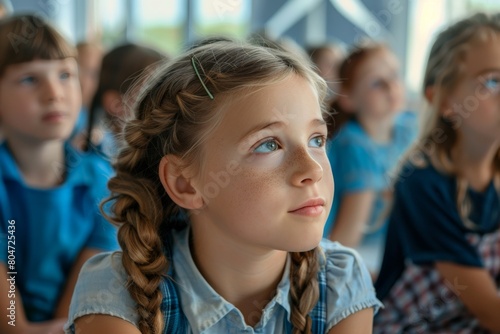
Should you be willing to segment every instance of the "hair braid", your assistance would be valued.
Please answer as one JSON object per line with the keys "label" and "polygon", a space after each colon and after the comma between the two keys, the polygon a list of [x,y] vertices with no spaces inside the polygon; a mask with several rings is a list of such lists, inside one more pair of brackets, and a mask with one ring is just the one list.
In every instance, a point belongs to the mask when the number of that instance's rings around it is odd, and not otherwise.
{"label": "hair braid", "polygon": [[293,334],[311,334],[312,320],[309,313],[314,307],[318,301],[319,297],[319,285],[317,279],[318,270],[319,270],[317,247],[315,249],[304,252],[297,252],[291,253],[292,263],[290,273],[291,286],[290,289],[290,295],[292,304],[291,311],[291,320],[293,327]]}
{"label": "hair braid", "polygon": [[[127,287],[131,296],[137,304],[137,310],[140,318],[139,323],[139,328],[142,333],[162,333],[164,323],[161,308],[162,296],[159,286],[168,268],[168,261],[164,253],[164,246],[161,238],[165,216],[175,214],[178,209],[165,193],[160,182],[152,181],[158,179],[158,164],[163,155],[160,143],[164,142],[164,129],[172,124],[174,117],[170,117],[154,106],[144,106],[143,110],[148,110],[148,116],[128,121],[124,134],[124,138],[127,143],[126,147],[120,154],[115,164],[116,176],[110,180],[108,186],[114,194],[107,202],[113,202],[112,206],[113,216],[108,218],[120,227],[118,234],[118,239],[123,252],[122,263],[128,275]],[[165,125],[157,126],[160,121]],[[161,112],[161,117],[157,116]]]}

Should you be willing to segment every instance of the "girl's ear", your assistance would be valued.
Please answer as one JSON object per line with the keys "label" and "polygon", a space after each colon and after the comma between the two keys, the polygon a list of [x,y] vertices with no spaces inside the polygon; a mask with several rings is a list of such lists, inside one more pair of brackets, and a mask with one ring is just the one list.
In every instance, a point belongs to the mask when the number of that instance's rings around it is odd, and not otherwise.
{"label": "girl's ear", "polygon": [[121,95],[118,91],[114,90],[108,90],[103,93],[102,98],[102,103],[104,110],[112,116],[117,117],[122,117],[124,113],[122,100],[122,96]]}
{"label": "girl's ear", "polygon": [[433,103],[434,95],[434,86],[426,86],[424,94],[426,99],[429,104],[431,104]]}
{"label": "girl's ear", "polygon": [[191,179],[186,176],[181,167],[180,160],[179,158],[173,155],[166,155],[161,159],[159,166],[159,175],[161,183],[169,196],[176,204],[185,209],[191,210],[203,208],[204,203],[201,195],[191,183]]}
{"label": "girl's ear", "polygon": [[[448,118],[452,117],[453,107],[454,103],[451,96],[447,96],[441,99],[437,108],[442,117]],[[436,86],[429,86],[425,88],[424,95],[427,102],[431,105],[435,105],[439,101],[436,101],[439,97],[436,96]]]}

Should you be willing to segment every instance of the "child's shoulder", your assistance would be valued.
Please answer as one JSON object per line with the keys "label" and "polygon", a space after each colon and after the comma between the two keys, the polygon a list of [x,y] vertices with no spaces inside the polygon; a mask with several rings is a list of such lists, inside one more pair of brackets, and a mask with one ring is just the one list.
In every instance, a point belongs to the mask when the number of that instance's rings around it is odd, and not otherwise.
{"label": "child's shoulder", "polygon": [[65,162],[67,174],[67,178],[65,184],[68,186],[80,184],[86,185],[94,192],[97,197],[102,197],[102,193],[107,192],[107,183],[114,173],[112,166],[106,159],[93,152],[83,152],[79,151],[67,144],[65,148]]}
{"label": "child's shoulder", "polygon": [[22,178],[20,174],[16,163],[7,145],[6,141],[0,142],[0,177],[6,177],[18,180]]}
{"label": "child's shoulder", "polygon": [[138,316],[135,309],[136,305],[127,290],[127,282],[128,276],[122,264],[122,253],[118,251],[116,252],[106,252],[100,253],[94,256],[87,261],[82,268],[74,291],[70,307],[68,321],[65,328],[69,329],[73,324],[76,319],[85,315],[96,314],[103,314],[115,316],[127,321],[137,326],[138,320]]}
{"label": "child's shoulder", "polygon": [[414,112],[408,111],[404,111],[397,117],[394,124],[393,132],[393,144],[400,147],[404,150],[408,147],[416,140],[418,133],[418,120],[417,116]]}
{"label": "child's shoulder", "polygon": [[351,248],[343,246],[338,242],[333,242],[327,239],[323,239],[320,244],[320,247],[324,256],[321,262],[321,264],[328,276],[329,273],[335,273],[335,279],[339,279],[343,275],[352,277],[352,275],[358,276],[363,280],[365,272],[365,267],[363,261],[357,251]]}
{"label": "child's shoulder", "polygon": [[343,246],[337,242],[333,242],[325,239],[319,244],[324,254],[324,260],[321,267],[325,272],[326,279],[327,321],[327,325],[328,329],[335,325],[350,315],[366,308],[373,308],[376,313],[382,304],[376,297],[371,277],[359,254],[355,250]]}
{"label": "child's shoulder", "polygon": [[127,274],[122,263],[122,251],[115,251],[113,252],[102,252],[95,255],[86,261],[86,262],[82,267],[79,280],[85,281],[87,278],[91,284],[94,282],[104,282],[115,281],[122,282],[127,280]]}
{"label": "child's shoulder", "polygon": [[95,152],[94,151],[84,152],[78,150],[74,148],[69,144],[65,144],[65,162],[67,166],[70,170],[75,172],[84,173],[85,175],[97,177],[102,176],[108,178],[113,175],[113,169],[109,161]]}
{"label": "child's shoulder", "polygon": [[329,158],[334,161],[337,160],[343,164],[348,163],[351,161],[359,161],[366,165],[366,161],[371,161],[373,158],[376,150],[376,146],[369,136],[364,131],[358,123],[354,121],[349,121],[340,129],[328,143],[328,150]]}
{"label": "child's shoulder", "polygon": [[429,158],[422,156],[418,151],[414,154],[410,154],[409,158],[402,165],[399,171],[397,180],[396,181],[396,187],[403,187],[407,188],[409,187],[423,189],[430,188],[434,189],[444,187],[442,186],[448,187],[453,181],[453,177],[438,170],[434,167]]}

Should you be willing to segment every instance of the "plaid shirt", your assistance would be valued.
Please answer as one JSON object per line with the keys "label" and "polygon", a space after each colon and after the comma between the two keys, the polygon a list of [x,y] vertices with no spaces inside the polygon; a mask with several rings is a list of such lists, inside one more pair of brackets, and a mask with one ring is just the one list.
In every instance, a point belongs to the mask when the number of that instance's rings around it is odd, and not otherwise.
{"label": "plaid shirt", "polygon": [[[467,309],[456,294],[468,287],[461,285],[459,279],[452,282],[444,280],[433,266],[421,266],[409,263],[399,280],[395,284],[387,298],[383,300],[385,308],[379,312],[375,318],[374,334],[422,333],[487,334],[491,332],[481,327],[478,320]],[[488,271],[497,283],[497,288],[500,281],[500,229],[499,231],[481,236],[475,233],[468,233],[467,238],[469,243],[476,247],[483,261],[484,268]]]}
{"label": "plaid shirt", "polygon": [[[165,321],[164,334],[184,334],[189,333],[189,326],[186,318],[182,311],[177,290],[173,281],[168,277],[166,277],[160,286],[163,297],[161,307]],[[312,321],[312,332],[315,334],[321,334],[325,333],[326,327],[326,279],[325,266],[322,266],[320,271],[318,272],[319,294],[319,299],[316,305],[310,313]],[[290,323],[287,327],[291,328]]]}

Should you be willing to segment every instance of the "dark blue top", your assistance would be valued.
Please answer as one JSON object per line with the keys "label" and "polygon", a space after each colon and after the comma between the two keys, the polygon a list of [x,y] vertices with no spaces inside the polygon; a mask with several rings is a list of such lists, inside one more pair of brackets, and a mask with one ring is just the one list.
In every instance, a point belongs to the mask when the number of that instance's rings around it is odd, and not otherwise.
{"label": "dark blue top", "polygon": [[[8,246],[15,246],[15,258],[16,286],[23,301],[26,314],[30,321],[42,321],[51,319],[70,272],[79,253],[86,248],[105,250],[118,250],[115,228],[99,213],[98,203],[108,194],[106,184],[113,172],[111,167],[107,162],[93,154],[79,153],[68,145],[65,146],[65,158],[66,166],[54,165],[54,170],[66,170],[66,178],[61,185],[48,189],[33,188],[25,184],[17,165],[5,142],[0,147],[0,261],[7,264],[8,271],[13,271],[8,262]],[[14,235],[15,244],[7,242],[10,235]],[[15,225],[14,230],[8,225]],[[8,223],[15,220],[14,224]]]}
{"label": "dark blue top", "polygon": [[462,265],[476,267],[483,267],[483,260],[478,251],[467,239],[467,234],[474,233],[482,235],[496,231],[500,226],[500,199],[492,181],[483,193],[469,189],[467,194],[470,198],[472,207],[469,219],[477,226],[473,231],[464,225],[458,211],[456,201],[456,178],[440,173],[429,163],[423,169],[410,164],[405,165],[395,185],[395,196],[393,208],[389,218],[389,223],[384,256],[382,266],[375,286],[378,298],[382,300],[388,295],[391,289],[401,276],[409,262],[416,265],[431,265],[438,261],[452,262]]}

